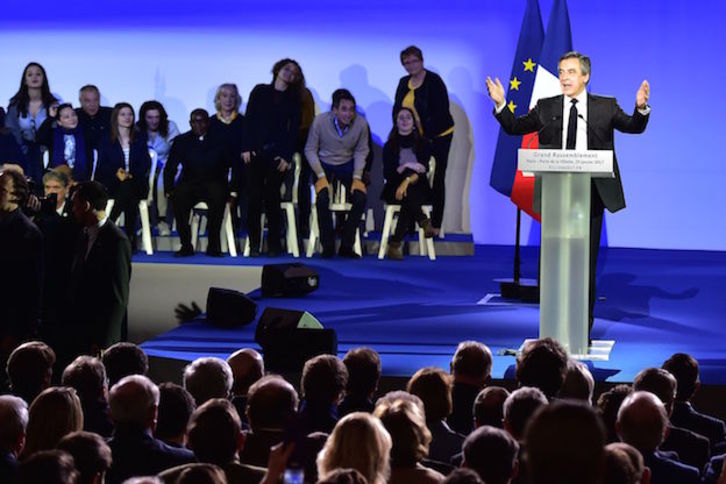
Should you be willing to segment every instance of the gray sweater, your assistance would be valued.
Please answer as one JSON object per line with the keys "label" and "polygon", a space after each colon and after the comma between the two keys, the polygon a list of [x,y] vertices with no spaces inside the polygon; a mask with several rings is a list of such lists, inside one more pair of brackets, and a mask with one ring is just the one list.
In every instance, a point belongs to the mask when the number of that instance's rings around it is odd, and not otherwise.
{"label": "gray sweater", "polygon": [[311,127],[305,147],[305,154],[313,171],[319,179],[325,175],[321,162],[331,165],[342,165],[354,159],[354,178],[361,179],[369,149],[368,142],[368,125],[366,119],[360,116],[355,117],[348,130],[341,138],[334,125],[334,114],[330,111],[316,116]]}

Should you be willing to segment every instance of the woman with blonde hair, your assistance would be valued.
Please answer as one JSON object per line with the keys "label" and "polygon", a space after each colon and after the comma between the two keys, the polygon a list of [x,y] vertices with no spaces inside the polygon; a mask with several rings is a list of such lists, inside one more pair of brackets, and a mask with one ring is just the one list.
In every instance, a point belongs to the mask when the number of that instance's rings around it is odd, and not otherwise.
{"label": "woman with blonde hair", "polygon": [[427,457],[431,440],[431,434],[427,427],[423,403],[417,396],[401,391],[388,393],[379,399],[373,414],[379,418],[390,435],[392,440],[392,445],[390,458],[391,468],[390,484],[424,484],[441,482],[445,476],[434,470],[423,466],[421,462]]}
{"label": "woman with blonde hair", "polygon": [[81,403],[74,389],[69,387],[51,387],[40,393],[33,401],[29,408],[29,417],[26,429],[26,442],[19,460],[25,460],[37,451],[55,449],[57,445],[64,436],[73,432],[82,430],[84,421]]}
{"label": "woman with blonde hair", "polygon": [[379,419],[363,412],[354,412],[341,419],[336,425],[317,459],[318,473],[321,480],[336,469],[351,468],[360,472],[370,484],[385,484],[388,480],[390,471],[389,456],[392,444],[391,438]]}

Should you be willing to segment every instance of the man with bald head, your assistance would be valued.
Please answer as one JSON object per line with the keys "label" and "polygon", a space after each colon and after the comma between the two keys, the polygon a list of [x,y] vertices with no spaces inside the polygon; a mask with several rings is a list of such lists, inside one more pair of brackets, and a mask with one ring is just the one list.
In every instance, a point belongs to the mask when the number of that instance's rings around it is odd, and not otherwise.
{"label": "man with bald head", "polygon": [[666,409],[660,399],[650,392],[637,391],[626,397],[619,410],[616,425],[616,430],[622,441],[633,446],[642,454],[646,466],[652,471],[652,482],[661,484],[687,484],[700,482],[699,470],[695,468],[670,459],[658,450],[668,431],[668,417]]}
{"label": "man with bald head", "polygon": [[130,477],[142,475],[155,475],[166,469],[195,461],[194,453],[186,449],[172,447],[153,437],[155,427],[160,393],[156,385],[147,376],[133,375],[122,378],[110,391],[109,400],[111,417],[115,425],[115,432],[108,444],[112,451],[113,463],[108,474],[107,482],[111,484],[122,482]]}
{"label": "man with bald head", "polygon": [[237,410],[245,429],[248,425],[246,414],[247,397],[251,385],[258,381],[264,374],[264,364],[262,356],[256,351],[250,348],[244,348],[235,352],[228,357],[226,361],[232,371],[233,376],[232,397],[232,402]]}

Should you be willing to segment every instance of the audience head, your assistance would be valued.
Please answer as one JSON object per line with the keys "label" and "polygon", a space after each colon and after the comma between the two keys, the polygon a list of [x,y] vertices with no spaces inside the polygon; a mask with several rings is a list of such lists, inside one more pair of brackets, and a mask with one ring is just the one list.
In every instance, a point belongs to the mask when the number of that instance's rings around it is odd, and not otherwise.
{"label": "audience head", "polygon": [[177,479],[175,484],[227,484],[227,479],[222,469],[215,465],[211,464],[196,464],[186,468],[182,471]]}
{"label": "audience head", "polygon": [[499,428],[503,428],[504,404],[510,394],[505,388],[497,386],[490,386],[482,390],[475,399],[473,406],[473,414],[475,427],[486,425]]}
{"label": "audience head", "polygon": [[699,373],[699,365],[696,359],[689,354],[681,353],[676,353],[663,363],[662,368],[674,376],[677,382],[676,401],[683,402],[689,401],[693,396],[700,386]]}
{"label": "audience head", "polygon": [[513,437],[519,441],[524,440],[525,430],[527,425],[536,411],[541,407],[546,406],[548,402],[546,397],[542,391],[534,387],[522,387],[510,393],[505,402],[503,408],[503,426]]}
{"label": "audience head", "polygon": [[439,368],[431,367],[427,367],[419,370],[412,376],[407,385],[407,391],[412,394],[417,396],[422,400],[425,410],[425,417],[428,422],[434,422],[445,419],[451,414],[453,406],[451,392],[453,383],[450,375]]}
{"label": "audience head", "polygon": [[232,372],[229,366],[224,360],[214,357],[202,357],[195,360],[185,368],[183,378],[184,386],[193,397],[198,406],[213,398],[229,398],[232,386],[233,378]]}
{"label": "audience head", "polygon": [[30,404],[39,393],[50,386],[53,365],[56,359],[55,352],[45,342],[33,341],[22,344],[13,350],[7,362],[7,372],[12,393],[22,398]]}
{"label": "audience head", "polygon": [[457,468],[450,472],[448,476],[442,481],[441,480],[442,484],[484,484],[477,472],[471,469],[465,468]]}
{"label": "audience head", "polygon": [[413,57],[419,61],[423,62],[423,57],[422,50],[414,45],[412,45],[407,47],[400,52],[400,60],[403,66],[405,63],[405,59],[409,57]]}
{"label": "audience head", "polygon": [[166,138],[169,133],[169,124],[168,115],[162,104],[154,99],[143,103],[140,108],[138,124],[139,130],[143,133],[151,132],[156,133],[158,132],[161,137]]}
{"label": "audience head", "polygon": [[626,397],[632,393],[630,385],[620,384],[601,394],[597,402],[597,407],[605,425],[608,433],[608,442],[617,442],[620,440],[616,431],[616,423],[619,409]]}
{"label": "audience head", "polygon": [[650,480],[650,469],[645,467],[643,458],[639,451],[626,443],[618,442],[609,444],[605,448],[605,454],[604,471],[602,484],[648,484]]}
{"label": "audience head", "polygon": [[71,103],[62,103],[57,107],[56,114],[55,118],[59,126],[65,129],[70,130],[74,130],[78,125],[78,117]]}
{"label": "audience head", "polygon": [[364,347],[350,349],[343,358],[343,362],[348,372],[348,381],[346,390],[346,394],[361,397],[371,397],[377,389],[381,373],[381,363],[379,355],[375,350]]}
{"label": "audience head", "polygon": [[112,461],[112,456],[110,448],[100,436],[92,432],[78,431],[69,434],[62,438],[58,445],[58,449],[66,452],[72,456],[75,464],[75,467],[79,473],[78,484],[94,484],[103,481],[106,471],[110,468]]}
{"label": "audience head", "polygon": [[263,377],[265,372],[263,358],[258,352],[250,348],[245,348],[237,351],[230,355],[226,361],[232,371],[233,377],[232,395],[248,395],[249,387]]}
{"label": "audience head", "polygon": [[270,375],[262,378],[251,386],[249,390],[246,411],[250,427],[254,433],[266,429],[283,430],[289,419],[297,412],[298,402],[298,394],[292,386],[280,376]]}
{"label": "audience head", "polygon": [[228,400],[219,398],[209,400],[194,411],[189,421],[187,433],[188,439],[187,447],[192,450],[199,461],[224,466],[234,460],[236,453],[241,449],[243,442],[240,419],[235,408]]}
{"label": "audience head", "polygon": [[635,391],[624,400],[619,410],[616,425],[616,430],[622,441],[631,445],[643,453],[653,452],[664,441],[668,427],[668,417],[665,407],[660,399],[652,393],[644,391]]}
{"label": "audience head", "polygon": [[235,83],[224,83],[217,88],[214,99],[215,110],[219,113],[225,113],[225,114],[238,112],[242,99]]}
{"label": "audience head", "polygon": [[100,90],[94,85],[88,84],[80,88],[79,93],[79,100],[82,109],[88,116],[93,117],[100,111]]}
{"label": "audience head", "polygon": [[60,440],[67,434],[77,431],[82,430],[84,419],[80,401],[74,389],[67,387],[51,387],[40,393],[29,407],[29,417],[26,432],[26,442],[23,451],[23,456],[28,456],[40,450],[46,450],[55,448]]}
{"label": "audience head", "polygon": [[368,484],[367,480],[360,472],[355,469],[347,468],[344,469],[340,468],[333,470],[326,475],[326,477],[318,480],[316,484]]}
{"label": "audience head", "polygon": [[192,133],[196,136],[201,137],[206,135],[208,131],[209,125],[209,115],[206,110],[199,108],[193,110],[190,114],[190,120],[189,122]]}
{"label": "audience head", "polygon": [[129,135],[132,140],[135,133],[135,113],[133,107],[128,102],[120,102],[115,105],[111,114],[110,133],[111,144],[115,143],[121,137],[121,131],[127,129],[129,130]]}
{"label": "audience head", "polygon": [[102,399],[106,399],[107,386],[106,373],[102,362],[97,358],[85,355],[76,358],[72,363],[67,366],[63,372],[61,381],[64,386],[71,387],[75,389],[81,401],[88,402]]}
{"label": "audience head", "polygon": [[15,211],[18,207],[25,206],[29,197],[30,191],[27,181],[21,172],[8,169],[0,171],[0,213],[9,213]]}
{"label": "audience head", "polygon": [[159,388],[147,377],[140,375],[131,375],[123,378],[110,389],[109,399],[110,415],[117,429],[121,426],[144,429],[154,429],[160,396]]}
{"label": "audience head", "polygon": [[19,455],[25,443],[26,431],[29,417],[27,404],[22,398],[10,395],[2,395],[0,398],[0,451],[13,453],[17,457]]}
{"label": "audience head", "polygon": [[633,382],[633,391],[647,391],[652,393],[658,397],[664,405],[667,413],[670,417],[672,413],[675,399],[677,383],[675,377],[665,370],[658,368],[648,368],[639,372],[636,376]]}
{"label": "audience head", "polygon": [[[74,217],[77,222],[85,226],[92,226],[105,216],[105,211],[108,200],[108,195],[104,186],[100,183],[96,181],[85,181],[77,184],[72,192],[72,212]],[[103,358],[108,372],[108,366],[105,361],[105,357]]]}
{"label": "audience head", "polygon": [[340,468],[353,468],[357,470],[372,484],[382,484],[386,483],[390,473],[389,456],[392,444],[390,436],[379,419],[364,412],[355,412],[346,416],[337,423],[321,452],[318,456],[318,474],[323,477],[333,470]]}
{"label": "audience head", "polygon": [[78,484],[79,474],[75,467],[73,457],[65,451],[59,450],[42,450],[31,455],[20,464],[17,475],[15,480],[15,484],[35,484],[39,483],[48,484]]}
{"label": "audience head", "polygon": [[605,430],[599,417],[591,406],[577,401],[563,400],[539,408],[526,429],[525,438],[528,460],[528,469],[532,482],[539,484],[584,484],[597,483],[602,473],[605,439]]}
{"label": "audience head", "polygon": [[332,112],[340,124],[347,126],[352,122],[356,115],[356,101],[352,94],[346,89],[336,89],[332,95]]}
{"label": "audience head", "polygon": [[168,443],[173,443],[179,445],[183,445],[185,441],[187,426],[190,417],[194,411],[196,406],[193,398],[187,390],[177,384],[166,382],[159,385],[159,390],[160,396],[159,400],[157,421],[154,434],[157,438]]}
{"label": "audience head", "polygon": [[490,349],[484,344],[474,341],[464,341],[459,344],[450,364],[451,373],[456,381],[470,384],[482,388],[487,383],[491,376],[492,361],[492,355]]}
{"label": "audience head", "polygon": [[337,356],[329,355],[318,355],[308,360],[304,366],[301,379],[301,386],[303,397],[307,402],[320,405],[328,405],[337,404],[341,396],[347,385],[348,377],[348,373],[346,368],[342,361]]}
{"label": "audience head", "polygon": [[406,468],[413,467],[428,455],[429,447],[432,437],[430,432],[426,425],[423,403],[417,396],[401,391],[393,391],[383,396],[377,401],[374,415],[379,418],[390,435],[392,440],[391,456],[391,466],[399,468]]}
{"label": "audience head", "polygon": [[594,379],[588,367],[583,363],[572,359],[568,359],[567,366],[566,375],[559,393],[559,398],[566,398],[585,401],[587,403],[592,404],[592,399],[594,388]]}
{"label": "audience head", "polygon": [[530,386],[539,388],[550,400],[558,395],[566,374],[568,356],[563,346],[553,338],[542,338],[527,343],[517,357],[516,370],[516,378],[520,386]]}
{"label": "audience head", "polygon": [[289,87],[295,89],[299,89],[304,86],[304,79],[301,68],[297,61],[287,58],[279,60],[275,63],[272,69],[273,78],[272,83],[274,84],[276,80],[280,79]]}
{"label": "audience head", "polygon": [[70,181],[67,175],[61,171],[56,169],[54,169],[45,173],[42,179],[44,191],[44,195],[47,197],[52,194],[56,194],[57,199],[56,208],[57,209],[63,206],[68,195]]}
{"label": "audience head", "polygon": [[29,90],[40,90],[41,97],[43,105],[46,109],[56,102],[57,100],[50,91],[48,78],[45,70],[42,65],[36,62],[31,62],[26,65],[23,71],[18,92],[10,99],[10,105],[16,104],[21,114],[26,115],[28,111],[28,106],[30,99]]}
{"label": "audience head", "polygon": [[149,367],[148,358],[142,349],[133,343],[125,342],[120,342],[113,345],[104,351],[102,358],[107,374],[110,387],[126,376],[133,375],[146,375]]}
{"label": "audience head", "polygon": [[135,477],[127,479],[122,484],[165,484],[162,480],[156,476],[138,476],[140,477]]}
{"label": "audience head", "polygon": [[484,482],[488,484],[507,484],[515,475],[518,465],[519,443],[504,430],[488,426],[483,426],[473,431],[465,440],[462,446],[463,456],[462,466],[475,470]]}
{"label": "audience head", "polygon": [[406,71],[411,76],[416,76],[421,75],[424,70],[423,63],[423,57],[422,52],[417,46],[409,46],[400,53],[401,63]]}

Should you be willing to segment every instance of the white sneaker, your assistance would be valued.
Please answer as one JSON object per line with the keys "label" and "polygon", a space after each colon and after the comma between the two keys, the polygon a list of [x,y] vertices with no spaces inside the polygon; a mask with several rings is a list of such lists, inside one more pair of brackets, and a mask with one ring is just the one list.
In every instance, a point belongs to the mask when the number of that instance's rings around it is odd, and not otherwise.
{"label": "white sneaker", "polygon": [[171,234],[169,226],[166,222],[159,222],[157,226],[157,231],[158,229],[159,236],[168,236]]}

